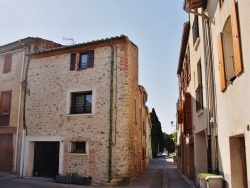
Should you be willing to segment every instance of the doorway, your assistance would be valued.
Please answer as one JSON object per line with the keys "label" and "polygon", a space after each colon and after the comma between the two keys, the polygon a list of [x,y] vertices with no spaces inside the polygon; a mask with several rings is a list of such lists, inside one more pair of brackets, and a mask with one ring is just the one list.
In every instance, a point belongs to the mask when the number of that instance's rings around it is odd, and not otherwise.
{"label": "doorway", "polygon": [[1,150],[0,159],[0,172],[7,172],[11,173],[12,172],[13,156],[13,135],[11,134],[1,134],[0,137],[0,152]]}
{"label": "doorway", "polygon": [[59,171],[59,142],[35,142],[34,153],[34,159],[33,176],[46,177],[55,177],[55,175],[57,175]]}
{"label": "doorway", "polygon": [[248,187],[247,178],[246,156],[245,145],[245,140],[244,136],[236,136],[234,137],[230,137],[229,142],[230,140],[230,151],[231,171],[231,182],[232,188],[246,188]]}

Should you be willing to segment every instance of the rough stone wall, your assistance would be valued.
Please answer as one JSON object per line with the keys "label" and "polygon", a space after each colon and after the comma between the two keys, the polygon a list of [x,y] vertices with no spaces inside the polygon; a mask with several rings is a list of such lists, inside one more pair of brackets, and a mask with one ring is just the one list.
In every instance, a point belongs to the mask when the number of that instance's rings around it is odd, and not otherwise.
{"label": "rough stone wall", "polygon": [[[108,174],[108,155],[109,121],[110,89],[110,78],[111,46],[96,47],[92,45],[92,50],[94,47],[94,68],[70,71],[70,53],[39,58],[35,58],[31,60],[28,74],[28,86],[30,94],[27,98],[27,123],[29,136],[60,136],[64,138],[63,172],[76,171],[81,175],[92,176],[94,181],[107,182]],[[137,96],[138,78],[138,51],[136,46],[127,40],[123,40],[114,44],[115,55],[114,84],[113,121],[112,178],[121,181],[127,180],[134,176],[133,172],[135,164],[134,156],[133,137],[134,133],[133,128],[135,122],[134,109],[134,101]],[[84,91],[86,90],[92,90],[93,100],[93,114],[77,115],[68,114],[69,110],[69,93],[72,91]],[[80,156],[72,155],[68,153],[69,142],[75,140],[88,142],[89,149],[87,155]]]}
{"label": "rough stone wall", "polygon": [[118,77],[123,76],[124,78],[124,84],[122,85],[115,81],[116,89],[115,87],[116,98],[120,105],[116,105],[113,109],[117,109],[114,116],[114,121],[113,152],[113,163],[112,178],[119,184],[127,184],[137,175],[138,171],[137,167],[141,166],[140,165],[140,160],[135,160],[139,154],[135,153],[139,151],[139,147],[136,148],[135,144],[134,139],[138,137],[138,130],[134,129],[139,127],[134,125],[136,124],[135,117],[135,101],[138,100],[138,50],[136,46],[128,41],[127,40],[127,45],[122,46],[120,51],[116,53],[116,62],[120,62],[117,66],[116,73]]}
{"label": "rough stone wall", "polygon": [[[92,171],[89,170],[87,175],[92,175],[94,179],[103,178],[107,176],[108,146],[108,129],[109,121],[108,117],[109,101],[109,73],[110,47],[106,47],[95,49],[95,63],[94,68],[76,71],[69,71],[70,54],[67,54],[32,60],[30,64],[29,73],[28,87],[30,90],[30,96],[27,97],[27,116],[28,136],[60,136],[67,140],[73,141],[76,136],[83,136],[90,142],[91,139],[90,149],[91,153],[89,154],[95,153],[94,165],[91,167]],[[72,115],[68,114],[67,103],[68,102],[67,95],[71,89],[81,91],[92,90],[95,102],[93,106],[95,110],[93,114],[83,115]],[[68,172],[73,164],[71,158],[68,154],[68,146],[66,141],[65,143],[64,158],[64,173]],[[73,168],[81,175],[86,175],[81,173],[82,164]],[[95,171],[97,167],[99,171]],[[81,139],[80,141],[85,141]]]}

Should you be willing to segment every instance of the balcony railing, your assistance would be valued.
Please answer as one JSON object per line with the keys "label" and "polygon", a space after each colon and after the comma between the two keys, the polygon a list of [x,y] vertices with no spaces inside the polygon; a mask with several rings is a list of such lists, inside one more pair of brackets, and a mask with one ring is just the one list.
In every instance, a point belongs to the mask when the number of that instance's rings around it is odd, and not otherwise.
{"label": "balcony railing", "polygon": [[190,9],[205,8],[207,3],[207,0],[186,0]]}
{"label": "balcony railing", "polygon": [[196,112],[197,112],[203,109],[203,91],[202,84],[200,84],[197,88],[195,92],[196,92]]}

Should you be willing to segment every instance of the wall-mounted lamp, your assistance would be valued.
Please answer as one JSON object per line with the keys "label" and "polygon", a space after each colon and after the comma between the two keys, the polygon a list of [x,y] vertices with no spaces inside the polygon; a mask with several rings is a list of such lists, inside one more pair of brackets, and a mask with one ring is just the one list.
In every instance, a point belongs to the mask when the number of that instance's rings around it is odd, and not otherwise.
{"label": "wall-mounted lamp", "polygon": [[174,122],[172,121],[170,122],[172,127],[173,127]]}

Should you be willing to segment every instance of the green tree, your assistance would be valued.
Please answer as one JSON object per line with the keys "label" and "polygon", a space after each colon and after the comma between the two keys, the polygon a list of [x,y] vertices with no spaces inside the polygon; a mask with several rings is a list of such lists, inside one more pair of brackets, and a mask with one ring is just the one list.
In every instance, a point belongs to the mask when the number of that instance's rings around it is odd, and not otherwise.
{"label": "green tree", "polygon": [[153,107],[151,114],[150,112],[150,116],[152,125],[151,133],[151,137],[152,153],[153,157],[156,157],[156,155],[158,151],[163,152],[164,150],[164,137],[162,131],[161,124],[158,118],[154,109]]}
{"label": "green tree", "polygon": [[164,136],[164,146],[169,153],[171,153],[175,152],[175,148],[176,138],[177,135],[176,132],[169,134],[168,134],[164,132],[163,134]]}

